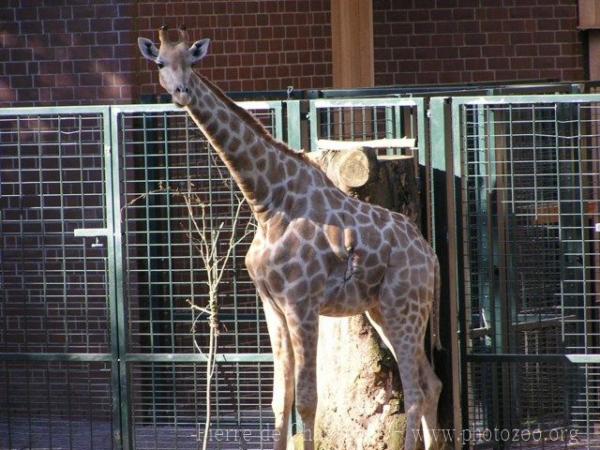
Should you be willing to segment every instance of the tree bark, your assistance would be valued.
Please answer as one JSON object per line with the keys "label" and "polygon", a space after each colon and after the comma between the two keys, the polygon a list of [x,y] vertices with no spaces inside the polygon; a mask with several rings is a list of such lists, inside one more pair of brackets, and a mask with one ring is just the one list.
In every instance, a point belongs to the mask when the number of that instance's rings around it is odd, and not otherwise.
{"label": "tree bark", "polygon": [[[319,397],[315,433],[316,448],[326,450],[400,450],[404,447],[405,419],[403,411],[403,400],[396,363],[391,353],[383,345],[365,315],[342,318],[320,317],[318,356],[318,391]],[[419,211],[418,192],[416,184],[414,158],[404,156],[378,157],[376,148],[358,148],[344,151],[328,150],[306,154],[319,165],[338,187],[348,194],[405,214],[418,223]]]}

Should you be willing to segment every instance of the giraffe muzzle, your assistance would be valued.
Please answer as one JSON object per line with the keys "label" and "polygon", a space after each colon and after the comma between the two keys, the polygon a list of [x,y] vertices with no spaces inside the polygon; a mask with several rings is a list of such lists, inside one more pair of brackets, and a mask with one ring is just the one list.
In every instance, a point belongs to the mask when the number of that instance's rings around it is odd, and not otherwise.
{"label": "giraffe muzzle", "polygon": [[178,86],[173,94],[172,93],[173,100],[177,105],[182,106],[188,106],[191,102],[191,93],[189,88],[185,86]]}

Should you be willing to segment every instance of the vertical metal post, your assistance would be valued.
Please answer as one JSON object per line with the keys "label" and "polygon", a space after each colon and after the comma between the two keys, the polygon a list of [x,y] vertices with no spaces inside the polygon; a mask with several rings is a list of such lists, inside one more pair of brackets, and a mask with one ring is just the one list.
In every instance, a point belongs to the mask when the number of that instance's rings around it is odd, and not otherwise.
{"label": "vertical metal post", "polygon": [[308,115],[310,131],[310,146],[309,151],[317,151],[318,129],[318,110],[316,106],[316,100],[310,100],[309,105],[309,113]]}
{"label": "vertical metal post", "polygon": [[[462,393],[461,364],[463,364],[459,341],[460,333],[460,321],[457,291],[458,277],[456,273],[458,266],[457,237],[455,203],[449,200],[454,196],[454,182],[453,171],[449,165],[453,159],[447,157],[452,151],[451,143],[449,139],[447,127],[448,98],[439,97],[430,99],[430,128],[432,187],[432,208],[442,206],[445,211],[437,211],[438,215],[432,214],[434,232],[432,242],[441,264],[444,264],[443,277],[444,285],[449,287],[443,291],[450,292],[448,304],[450,325],[449,330],[451,362],[451,390],[453,425],[455,433],[454,449],[459,450],[462,444],[456,437],[460,436],[463,423],[463,415],[461,399]],[[439,239],[434,239],[437,233]]]}
{"label": "vertical metal post", "polygon": [[114,238],[114,211],[112,195],[113,185],[112,161],[113,151],[112,121],[109,106],[102,112],[103,123],[104,179],[105,202],[106,208],[105,215],[106,225],[108,232],[107,240],[108,300],[110,316],[111,381],[114,448],[123,449],[123,438],[121,416],[122,412],[120,390],[121,390],[119,348],[118,317],[118,304],[116,292],[116,268],[114,262],[115,245]]}
{"label": "vertical metal post", "polygon": [[111,331],[113,359],[113,368],[115,364],[118,371],[118,392],[120,415],[120,423],[121,445],[124,450],[131,449],[129,412],[130,406],[127,364],[124,358],[127,352],[124,295],[124,274],[122,248],[121,213],[119,176],[119,159],[121,147],[119,140],[119,111],[109,107],[104,115],[108,125],[109,138],[105,138],[106,157],[105,161],[106,185],[107,227],[109,231],[107,240],[109,263],[109,280],[111,303]]}
{"label": "vertical metal post", "polygon": [[[464,291],[464,257],[462,257],[465,242],[468,242],[467,230],[461,225],[465,222],[465,206],[462,202],[462,192],[465,188],[466,181],[462,171],[462,150],[464,146],[462,127],[462,106],[456,102],[452,101],[451,106],[451,127],[452,145],[447,147],[446,157],[447,161],[447,195],[449,246],[450,261],[449,268],[449,289],[451,301],[457,309],[459,334],[459,353],[466,356],[468,339],[467,330],[467,312],[466,297]],[[466,389],[461,389],[461,406],[462,428],[466,430],[469,426],[468,393]],[[465,357],[460,366],[461,380],[466,384],[468,377],[467,361]],[[466,443],[459,442],[461,447]]]}
{"label": "vertical metal post", "polygon": [[302,146],[301,137],[301,125],[300,100],[286,100],[287,114],[287,144],[295,150],[301,150]]}

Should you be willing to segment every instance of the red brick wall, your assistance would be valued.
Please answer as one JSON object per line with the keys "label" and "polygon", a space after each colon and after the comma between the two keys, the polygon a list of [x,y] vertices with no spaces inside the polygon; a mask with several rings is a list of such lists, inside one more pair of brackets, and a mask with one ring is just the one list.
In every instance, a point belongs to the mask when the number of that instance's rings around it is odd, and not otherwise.
{"label": "red brick wall", "polygon": [[135,68],[131,53],[131,43],[135,36],[130,32],[134,0],[3,0],[0,14],[0,106],[17,105],[21,106],[36,105],[119,103],[132,101],[132,75]]}
{"label": "red brick wall", "polygon": [[[136,26],[139,35],[157,40],[157,29],[168,20],[170,26],[185,24],[192,39],[210,37],[212,41],[208,57],[200,63],[199,70],[226,91],[284,90],[291,85],[297,88],[318,88],[331,86],[331,50],[329,0],[256,0],[234,1],[227,0],[166,2],[162,0],[138,2]],[[142,94],[161,93],[156,68],[145,61],[140,61],[139,81]]]}
{"label": "red brick wall", "polygon": [[138,34],[157,40],[157,29],[165,23],[173,27],[180,24],[186,25],[193,40],[208,36],[213,40],[209,55],[200,66],[200,71],[215,81],[226,91],[284,90],[290,85],[299,88],[331,87],[331,52],[329,0],[246,0],[242,1],[216,0],[209,1],[115,0],[2,0],[0,11],[0,106],[127,103],[139,101],[140,95],[164,93],[158,84],[156,68],[140,57],[136,42]]}
{"label": "red brick wall", "polygon": [[549,79],[571,81],[584,79],[582,38],[577,29],[577,0],[501,0],[492,2],[479,0],[420,0],[416,1],[374,0],[375,68],[376,85],[460,83],[516,80]]}
{"label": "red brick wall", "polygon": [[[112,103],[138,102],[141,95],[162,93],[155,68],[139,56],[135,41],[139,34],[157,40],[157,28],[166,22],[172,26],[185,23],[193,39],[210,36],[213,41],[209,55],[198,69],[228,91],[284,90],[289,84],[299,88],[328,88],[332,82],[329,0],[187,0],[2,0],[0,11],[0,106]],[[375,70],[377,85],[471,82],[542,79],[579,80],[584,79],[582,37],[576,30],[576,0],[548,0],[483,2],[479,0],[422,0],[416,1],[374,0]]]}

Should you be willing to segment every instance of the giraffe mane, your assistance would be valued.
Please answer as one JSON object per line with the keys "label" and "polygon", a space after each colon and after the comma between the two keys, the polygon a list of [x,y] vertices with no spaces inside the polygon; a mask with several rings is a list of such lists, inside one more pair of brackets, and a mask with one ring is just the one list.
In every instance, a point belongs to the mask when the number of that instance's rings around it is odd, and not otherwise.
{"label": "giraffe mane", "polygon": [[253,131],[262,136],[272,145],[284,153],[291,156],[299,161],[316,168],[320,171],[322,171],[320,167],[302,153],[296,152],[284,143],[275,139],[263,125],[250,113],[247,110],[240,106],[229,97],[216,85],[204,76],[194,71],[193,73],[200,78],[205,85],[229,108],[237,114],[251,127]]}

